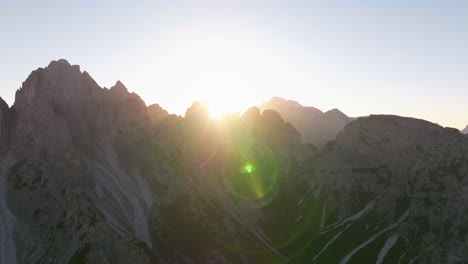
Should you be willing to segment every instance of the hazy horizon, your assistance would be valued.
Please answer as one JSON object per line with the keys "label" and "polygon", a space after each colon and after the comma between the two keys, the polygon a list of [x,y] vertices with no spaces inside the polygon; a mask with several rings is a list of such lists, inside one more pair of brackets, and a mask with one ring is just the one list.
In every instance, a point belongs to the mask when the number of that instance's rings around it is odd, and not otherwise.
{"label": "hazy horizon", "polygon": [[363,116],[371,114],[393,114],[424,119],[461,130],[468,124],[468,74],[468,54],[465,50],[468,45],[468,36],[465,32],[468,27],[468,4],[455,1],[441,3],[416,1],[409,4],[403,1],[374,3],[370,1],[352,1],[316,2],[294,1],[285,6],[280,1],[239,1],[232,3],[177,1],[172,2],[98,3],[87,1],[79,3],[18,1],[0,4],[0,25],[5,41],[0,42],[0,49],[4,51],[0,68],[0,96],[11,105],[16,91],[32,70],[47,66],[50,61],[63,58],[87,71],[103,87],[110,87],[120,79],[129,90],[140,95],[147,104],[157,103],[170,112],[183,115],[192,102],[198,100],[206,102],[216,116],[229,111],[244,111],[247,107],[259,104],[274,96],[297,101],[302,105],[315,107],[323,111],[337,108],[349,116]]}

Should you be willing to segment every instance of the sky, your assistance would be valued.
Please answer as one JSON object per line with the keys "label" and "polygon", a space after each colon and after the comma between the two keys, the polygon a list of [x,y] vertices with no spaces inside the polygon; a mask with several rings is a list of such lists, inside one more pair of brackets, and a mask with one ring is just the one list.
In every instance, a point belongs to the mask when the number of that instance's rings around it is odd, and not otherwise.
{"label": "sky", "polygon": [[0,96],[11,105],[16,91],[32,70],[49,65],[49,61],[63,58],[87,71],[103,87],[111,87],[119,79],[129,90],[140,95],[147,105],[157,103],[172,113],[183,115],[194,100],[201,100],[208,104],[215,118],[228,111],[243,111],[274,96],[295,100],[304,105],[313,106],[323,111],[338,108],[349,116],[362,116],[372,114],[392,114],[421,118],[447,126],[462,129],[468,124],[468,10],[468,1],[345,0],[341,1],[243,1],[95,1],[6,0],[0,2]]}

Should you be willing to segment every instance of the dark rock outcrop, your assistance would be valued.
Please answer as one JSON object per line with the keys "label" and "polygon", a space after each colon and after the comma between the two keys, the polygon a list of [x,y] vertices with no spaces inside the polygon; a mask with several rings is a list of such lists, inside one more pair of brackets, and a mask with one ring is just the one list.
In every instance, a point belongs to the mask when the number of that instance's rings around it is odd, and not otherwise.
{"label": "dark rock outcrop", "polygon": [[6,149],[3,149],[7,146],[8,142],[9,132],[10,120],[11,112],[8,106],[4,100],[0,97],[0,153],[4,153]]}
{"label": "dark rock outcrop", "polygon": [[153,122],[159,122],[164,120],[169,117],[169,113],[159,105],[157,104],[153,104],[149,106],[148,107],[148,114]]}

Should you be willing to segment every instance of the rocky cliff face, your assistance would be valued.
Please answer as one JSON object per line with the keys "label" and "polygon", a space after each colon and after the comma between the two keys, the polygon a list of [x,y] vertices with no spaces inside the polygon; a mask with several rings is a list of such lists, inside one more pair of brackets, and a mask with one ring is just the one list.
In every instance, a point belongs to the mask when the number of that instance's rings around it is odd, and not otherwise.
{"label": "rocky cliff face", "polygon": [[[319,242],[322,252],[313,257],[318,260],[345,263],[351,260],[361,263],[373,262],[404,263],[463,263],[467,258],[468,187],[467,183],[468,167],[468,140],[455,129],[444,128],[426,121],[394,116],[370,116],[351,123],[337,136],[336,141],[330,142],[317,157],[312,166],[311,185],[317,191],[316,195],[326,197],[322,209],[322,219],[320,237],[325,239]],[[340,252],[331,256],[327,251]]]}
{"label": "rocky cliff face", "polygon": [[135,240],[140,241],[147,247],[151,247],[148,229],[148,212],[153,199],[137,169],[143,161],[127,147],[136,147],[147,132],[145,126],[149,121],[144,103],[135,95],[129,94],[120,82],[109,90],[101,89],[86,72],[81,73],[78,66],[72,66],[65,60],[51,62],[48,67],[34,71],[17,91],[15,103],[10,110],[11,120],[8,129],[10,135],[6,150],[1,153],[3,171],[1,176],[4,189],[2,202],[8,211],[2,215],[2,220],[6,222],[9,236],[2,236],[9,246],[0,250],[0,256],[8,256],[4,263],[13,263],[13,257],[20,263],[60,263],[87,258],[90,262],[145,260],[127,244]]}
{"label": "rocky cliff face", "polygon": [[[301,134],[276,111],[251,108],[243,116],[231,115],[222,120],[210,120],[203,104],[194,103],[184,118],[169,114],[157,104],[147,107],[137,95],[130,93],[121,82],[109,89],[99,87],[87,73],[63,59],[32,72],[16,95],[15,104],[10,108],[0,99],[0,263],[301,263],[462,263],[468,261],[467,213],[468,195],[468,138],[458,132],[425,121],[394,116],[371,116],[353,121],[319,152],[312,144],[301,144]],[[346,120],[339,111],[331,111],[322,115],[339,120]]]}
{"label": "rocky cliff face", "polygon": [[296,102],[291,100],[286,100],[278,97],[274,97],[260,106],[260,110],[272,109],[280,113],[282,117],[296,127],[302,136],[302,141],[305,143],[311,143],[320,148],[321,148],[329,141],[334,139],[338,132],[342,130],[345,126],[345,125],[353,120],[337,109],[330,110],[324,113],[318,109],[311,107],[303,106]]}
{"label": "rocky cliff face", "polygon": [[0,97],[0,146],[0,152],[4,153],[5,149],[4,149],[7,144],[7,141],[9,136],[8,132],[9,132],[10,111],[8,106],[4,100]]}

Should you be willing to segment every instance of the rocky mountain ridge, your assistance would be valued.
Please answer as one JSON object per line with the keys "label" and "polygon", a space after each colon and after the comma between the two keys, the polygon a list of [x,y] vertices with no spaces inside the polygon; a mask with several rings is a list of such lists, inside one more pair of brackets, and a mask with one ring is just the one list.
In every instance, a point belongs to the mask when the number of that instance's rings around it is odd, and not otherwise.
{"label": "rocky mountain ridge", "polygon": [[[361,118],[349,124],[321,153],[315,169],[316,183],[323,190],[331,189],[334,194],[327,198],[333,201],[342,201],[340,207],[326,201],[325,212],[328,207],[337,208],[336,214],[337,219],[346,219],[360,208],[357,222],[347,221],[348,225],[341,230],[345,232],[367,217],[363,231],[376,228],[377,232],[361,241],[363,247],[380,239],[382,248],[379,255],[374,250],[357,247],[349,252],[341,261],[358,260],[358,251],[366,252],[366,258],[373,255],[378,259],[399,263],[415,262],[424,263],[462,263],[466,257],[466,250],[467,204],[467,154],[468,147],[466,138],[455,129],[443,128],[427,121],[393,116],[371,116],[367,118]],[[427,254],[422,252],[431,247],[431,253]],[[355,236],[352,240],[358,240],[360,236]],[[388,223],[384,229],[382,223]],[[361,261],[365,260],[361,252]]]}
{"label": "rocky mountain ridge", "polygon": [[320,148],[321,148],[329,141],[334,139],[338,132],[342,130],[347,123],[351,122],[354,118],[349,117],[336,108],[323,113],[322,111],[313,107],[300,105],[297,101],[287,100],[277,97],[272,97],[269,101],[265,102],[260,105],[260,110],[272,109],[280,113],[282,117],[298,129],[302,136],[302,141],[305,143],[311,143]]}
{"label": "rocky mountain ridge", "polygon": [[[444,128],[426,121],[395,116],[373,115],[343,124],[344,128],[319,151],[313,145],[301,143],[301,133],[277,111],[252,108],[242,115],[232,115],[222,120],[211,120],[204,104],[194,103],[183,117],[171,115],[158,105],[146,106],[138,95],[130,93],[120,81],[110,89],[100,88],[89,74],[62,59],[33,71],[17,92],[14,105],[10,108],[0,99],[0,263],[238,263],[463,263],[468,261],[468,138],[454,129]],[[339,111],[333,111],[328,114],[337,120],[348,120]]]}

